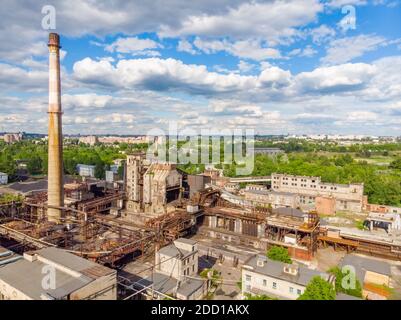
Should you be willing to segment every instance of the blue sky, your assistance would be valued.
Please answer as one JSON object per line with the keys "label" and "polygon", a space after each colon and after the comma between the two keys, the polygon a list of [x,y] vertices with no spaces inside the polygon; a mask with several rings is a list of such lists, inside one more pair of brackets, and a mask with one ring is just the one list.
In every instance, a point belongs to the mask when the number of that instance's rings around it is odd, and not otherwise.
{"label": "blue sky", "polygon": [[64,132],[87,134],[95,133],[144,134],[153,129],[165,129],[171,121],[176,121],[180,129],[188,128],[198,133],[203,129],[252,129],[261,134],[290,134],[319,133],[401,135],[401,3],[396,0],[349,0],[245,1],[241,0],[169,1],[19,1],[5,0],[0,18],[0,131],[46,132],[47,84],[47,55],[46,40],[48,31],[41,28],[43,5],[53,5],[56,11],[56,32],[60,33],[62,45],[62,102],[64,110]]}

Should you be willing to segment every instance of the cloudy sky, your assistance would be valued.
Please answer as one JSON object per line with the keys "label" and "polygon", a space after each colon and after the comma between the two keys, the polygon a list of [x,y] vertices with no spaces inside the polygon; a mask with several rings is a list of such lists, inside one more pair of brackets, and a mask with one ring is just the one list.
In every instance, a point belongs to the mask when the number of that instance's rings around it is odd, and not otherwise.
{"label": "cloudy sky", "polygon": [[223,129],[254,128],[259,134],[348,133],[382,135],[401,135],[401,0],[313,0],[273,1],[213,0],[191,1],[177,0],[161,1],[90,0],[80,1],[2,0],[0,15],[0,131],[46,132],[48,76],[47,65],[47,30],[42,29],[42,6],[53,5],[56,10],[56,30],[62,37],[62,101],[64,112],[64,133],[97,133],[144,134],[154,128],[166,128],[171,121],[177,121],[180,128],[190,128],[198,132],[203,128]]}

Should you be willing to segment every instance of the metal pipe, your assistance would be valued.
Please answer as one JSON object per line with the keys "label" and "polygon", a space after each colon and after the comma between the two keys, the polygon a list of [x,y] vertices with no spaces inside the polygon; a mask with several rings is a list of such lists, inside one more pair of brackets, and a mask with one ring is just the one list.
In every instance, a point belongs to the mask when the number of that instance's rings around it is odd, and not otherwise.
{"label": "metal pipe", "polygon": [[9,263],[11,263],[19,260],[22,259],[22,256],[15,256],[17,257],[13,257],[5,260],[0,261],[0,266],[5,265]]}

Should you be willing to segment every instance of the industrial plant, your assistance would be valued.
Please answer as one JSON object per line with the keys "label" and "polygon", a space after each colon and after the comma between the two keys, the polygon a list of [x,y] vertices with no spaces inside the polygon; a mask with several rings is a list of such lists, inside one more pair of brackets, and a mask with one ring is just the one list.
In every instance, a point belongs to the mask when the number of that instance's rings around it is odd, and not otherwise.
{"label": "industrial plant", "polygon": [[[198,174],[190,175],[179,169],[176,163],[155,161],[147,158],[145,153],[139,151],[126,156],[123,179],[103,181],[88,177],[80,180],[64,177],[60,63],[60,39],[57,33],[49,33],[48,173],[46,187],[24,195],[23,199],[0,204],[0,298],[5,299],[67,299],[204,299],[216,283],[210,270],[204,278],[200,274],[206,268],[199,263],[225,263],[242,275],[231,282],[242,282],[239,296],[244,297],[248,294],[268,294],[295,300],[303,293],[309,281],[320,272],[312,268],[320,250],[342,251],[346,257],[360,266],[365,299],[384,295],[375,283],[390,285],[391,271],[386,263],[377,263],[377,258],[393,261],[401,261],[401,228],[399,208],[369,204],[363,192],[363,184],[329,184],[321,182],[320,178],[277,174],[271,176],[227,178],[217,168],[209,168]],[[365,223],[369,230],[361,230],[332,223],[330,217],[340,210],[366,214]],[[47,265],[53,265],[60,280],[54,288],[40,288],[42,268]],[[286,248],[294,263],[287,264],[269,260],[263,253],[273,247]],[[127,265],[138,262],[144,265],[150,262],[149,272],[128,272]],[[324,279],[333,285],[334,279],[332,275],[324,273]],[[17,277],[27,277],[26,281],[17,281]],[[274,149],[274,154],[282,153]],[[382,228],[385,232],[377,233]]]}

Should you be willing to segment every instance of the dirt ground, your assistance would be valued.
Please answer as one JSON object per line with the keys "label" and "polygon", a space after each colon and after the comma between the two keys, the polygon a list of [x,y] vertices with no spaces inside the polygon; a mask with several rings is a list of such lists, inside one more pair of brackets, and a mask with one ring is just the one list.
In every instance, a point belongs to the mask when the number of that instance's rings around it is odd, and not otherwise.
{"label": "dirt ground", "polygon": [[345,256],[346,252],[344,251],[336,251],[331,247],[327,247],[329,248],[319,249],[316,254],[314,263],[313,263],[319,271],[325,272],[332,267],[338,265],[342,258]]}

